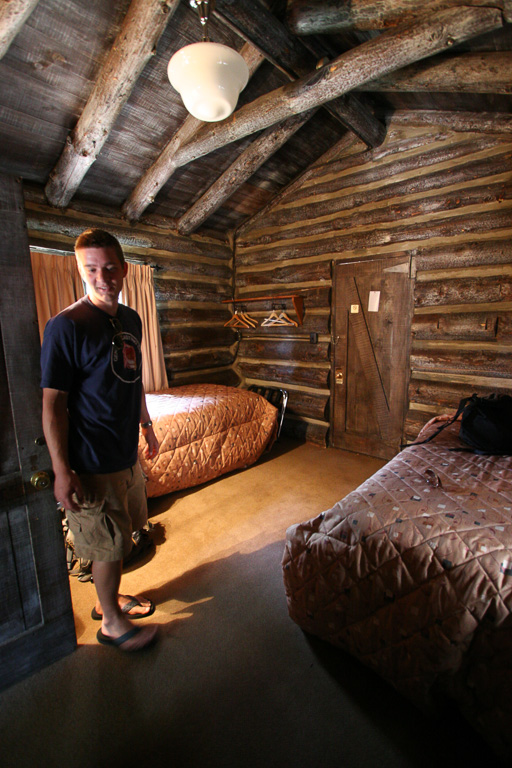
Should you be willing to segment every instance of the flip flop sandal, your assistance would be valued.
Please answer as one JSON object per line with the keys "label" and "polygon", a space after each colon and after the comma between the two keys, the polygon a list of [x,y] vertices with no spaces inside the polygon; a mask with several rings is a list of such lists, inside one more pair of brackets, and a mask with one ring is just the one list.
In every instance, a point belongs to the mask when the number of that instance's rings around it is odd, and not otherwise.
{"label": "flip flop sandal", "polygon": [[[122,647],[124,643],[133,637],[141,631],[141,628],[134,627],[124,634],[117,638],[112,638],[103,634],[101,629],[98,630],[97,635],[97,639],[100,644],[111,646],[119,649],[124,650]],[[150,642],[140,648],[133,649],[125,652],[136,652],[144,650],[154,644],[156,638],[153,638]]]}
{"label": "flip flop sandal", "polygon": [[[151,600],[150,603],[149,610],[145,613],[129,613],[133,608],[138,606],[142,606],[142,603],[134,597],[128,596],[131,599],[122,607],[122,612],[130,617],[131,620],[142,619],[152,615],[155,610],[155,605]],[[94,606],[91,612],[92,620],[101,621],[103,617],[102,614],[98,613]]]}
{"label": "flip flop sandal", "polygon": [[[121,650],[126,650],[122,648],[123,644],[141,631],[141,628],[134,627],[118,638],[113,638],[106,635],[102,632],[101,627],[98,631],[96,636],[99,643],[105,645],[115,647]],[[145,645],[141,647],[126,651],[124,652],[136,652],[144,650],[155,644],[156,636]]]}

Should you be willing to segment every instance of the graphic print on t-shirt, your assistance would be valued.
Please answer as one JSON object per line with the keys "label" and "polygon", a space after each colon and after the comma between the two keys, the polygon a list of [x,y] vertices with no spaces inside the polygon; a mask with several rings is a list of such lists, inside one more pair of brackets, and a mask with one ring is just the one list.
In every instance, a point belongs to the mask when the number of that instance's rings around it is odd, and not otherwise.
{"label": "graphic print on t-shirt", "polygon": [[122,347],[112,344],[111,351],[111,368],[116,377],[125,382],[132,383],[140,379],[141,365],[141,347],[139,342],[136,337],[125,331],[123,331],[115,335],[122,340]]}

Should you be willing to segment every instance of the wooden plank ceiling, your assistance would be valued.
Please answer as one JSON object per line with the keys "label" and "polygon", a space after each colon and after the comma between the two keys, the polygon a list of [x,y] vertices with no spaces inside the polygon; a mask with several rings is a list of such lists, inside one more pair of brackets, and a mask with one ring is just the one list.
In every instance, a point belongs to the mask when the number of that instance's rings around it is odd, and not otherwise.
{"label": "wooden plank ceiling", "polygon": [[289,183],[345,135],[352,132],[373,148],[385,137],[387,117],[398,110],[448,110],[511,113],[512,0],[431,0],[384,0],[288,0],[216,0],[209,37],[241,51],[252,74],[234,115],[219,124],[203,124],[189,116],[167,78],[167,63],[175,51],[202,38],[197,13],[183,0],[11,0],[0,3],[0,171],[19,176],[42,192],[53,206],[98,204],[121,211],[131,221],[162,216],[185,235],[197,230],[224,237],[254,215]]}

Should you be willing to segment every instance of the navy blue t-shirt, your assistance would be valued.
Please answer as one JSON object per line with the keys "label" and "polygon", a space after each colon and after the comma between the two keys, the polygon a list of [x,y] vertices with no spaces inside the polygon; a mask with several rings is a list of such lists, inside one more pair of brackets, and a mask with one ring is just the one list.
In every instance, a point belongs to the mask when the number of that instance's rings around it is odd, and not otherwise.
{"label": "navy blue t-shirt", "polygon": [[42,374],[41,387],[68,392],[69,433],[68,444],[70,465],[75,471],[85,473],[110,473],[129,468],[137,462],[137,455],[142,388],[141,369],[141,349],[142,327],[139,315],[134,310],[119,304],[115,320],[107,313],[95,306],[88,297],[84,297],[47,322],[44,334],[41,357]]}

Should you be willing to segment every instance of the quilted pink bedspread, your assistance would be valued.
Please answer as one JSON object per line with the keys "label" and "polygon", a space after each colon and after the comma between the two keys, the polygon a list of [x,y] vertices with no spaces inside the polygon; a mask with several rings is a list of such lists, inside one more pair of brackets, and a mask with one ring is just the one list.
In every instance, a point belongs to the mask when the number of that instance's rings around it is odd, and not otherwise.
{"label": "quilted pink bedspread", "polygon": [[[459,424],[453,424],[428,444],[407,448],[335,506],[314,519],[289,528],[282,566],[290,616],[306,631],[315,634],[353,654],[422,707],[432,706],[438,691],[455,698],[464,714],[500,754],[512,755],[512,457],[486,456],[448,450],[463,445],[458,437]],[[422,437],[428,436],[437,425],[428,427]]]}
{"label": "quilted pink bedspread", "polygon": [[211,384],[194,384],[164,390],[146,395],[148,408],[156,435],[160,442],[160,450],[154,461],[144,458],[145,441],[141,434],[139,442],[139,456],[143,472],[147,478],[147,492],[149,497],[154,497],[203,483],[228,472],[245,467],[255,462],[272,443],[275,438],[277,425],[277,409],[257,393],[233,387]]}

